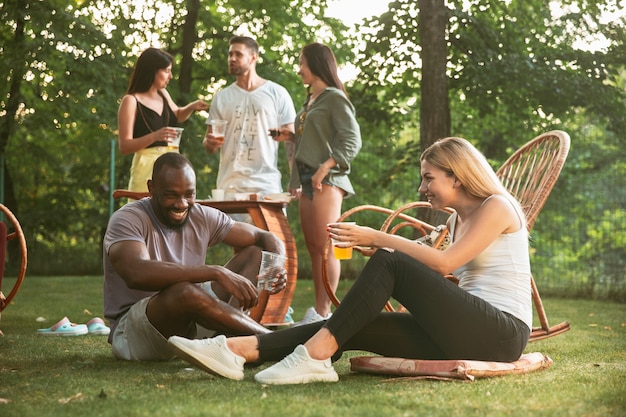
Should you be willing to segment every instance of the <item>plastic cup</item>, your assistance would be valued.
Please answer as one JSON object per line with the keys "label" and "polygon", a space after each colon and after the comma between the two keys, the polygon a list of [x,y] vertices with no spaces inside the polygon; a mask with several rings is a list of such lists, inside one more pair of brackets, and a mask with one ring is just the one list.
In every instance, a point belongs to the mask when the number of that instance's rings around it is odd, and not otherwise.
{"label": "plastic cup", "polygon": [[335,245],[342,242],[340,242],[335,240],[336,239],[330,239],[332,240],[333,248],[333,252],[335,259],[340,260],[347,260],[352,258],[353,251],[353,247],[339,247]]}
{"label": "plastic cup", "polygon": [[182,133],[184,129],[185,128],[175,127],[168,127],[175,130],[176,130],[177,134],[168,144],[168,148],[172,150],[177,149],[180,147],[180,142],[182,137]]}
{"label": "plastic cup", "polygon": [[287,259],[285,256],[266,251],[262,251],[262,258],[258,276],[257,287],[260,290],[271,290],[274,283],[278,280],[277,276],[281,271],[283,269]]}
{"label": "plastic cup", "polygon": [[222,189],[212,189],[211,193],[212,197],[213,200],[222,201],[224,200],[224,190]]}
{"label": "plastic cup", "polygon": [[[344,242],[336,241],[335,239],[331,239],[332,241],[333,252],[335,259],[340,260],[347,260],[352,258],[353,252],[353,247],[339,247],[335,245],[340,244]],[[356,225],[356,222],[342,222],[344,224]]]}
{"label": "plastic cup", "polygon": [[215,120],[211,120],[212,134],[216,139],[217,140],[223,142],[224,140],[225,133],[227,122],[228,121],[224,120],[214,119]]}

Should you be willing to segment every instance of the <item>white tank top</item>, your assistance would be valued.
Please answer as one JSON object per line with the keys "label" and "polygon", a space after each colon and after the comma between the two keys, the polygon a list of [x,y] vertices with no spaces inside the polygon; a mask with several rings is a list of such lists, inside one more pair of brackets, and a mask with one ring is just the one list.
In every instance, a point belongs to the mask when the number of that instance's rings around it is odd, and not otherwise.
{"label": "white tank top", "polygon": [[[454,274],[459,280],[459,287],[476,296],[481,298],[500,310],[511,314],[524,322],[531,330],[532,326],[532,313],[531,276],[527,230],[523,225],[517,232],[501,234],[482,252],[471,261],[455,270]],[[453,212],[449,223],[452,242],[454,242],[454,234],[457,214]]]}

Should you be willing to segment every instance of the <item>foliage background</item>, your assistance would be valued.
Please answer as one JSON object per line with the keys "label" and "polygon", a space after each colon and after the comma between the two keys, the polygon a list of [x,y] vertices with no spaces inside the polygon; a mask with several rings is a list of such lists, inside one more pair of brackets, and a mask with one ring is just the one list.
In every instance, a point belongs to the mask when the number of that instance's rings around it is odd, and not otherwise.
{"label": "foliage background", "polygon": [[[263,48],[258,73],[287,87],[298,108],[306,93],[295,71],[299,49],[311,41],[322,41],[332,46],[340,63],[352,63],[361,73],[348,83],[350,96],[357,109],[365,146],[354,163],[353,181],[358,195],[344,202],[344,209],[365,203],[395,207],[417,198],[420,140],[420,105],[433,99],[421,94],[420,6],[428,0],[391,0],[388,11],[356,28],[346,28],[340,21],[323,17],[328,1],[228,0],[205,2],[198,0],[161,0],[146,3],[115,0],[11,0],[0,2],[0,75],[0,154],[4,163],[2,200],[17,214],[28,237],[30,275],[101,274],[101,241],[111,209],[109,197],[112,188],[126,188],[131,158],[116,153],[117,108],[139,51],[150,45],[161,47],[175,56],[174,78],[168,89],[180,105],[199,97],[210,101],[214,91],[233,80],[227,73],[226,55],[228,40],[233,34],[252,34]],[[607,21],[602,16],[625,8],[625,1],[457,0],[433,0],[447,12],[447,76],[452,135],[470,138],[497,168],[512,151],[544,130],[563,129],[572,137],[572,148],[563,173],[533,231],[533,269],[542,292],[626,300],[625,265],[626,254],[625,175],[626,165],[625,15]],[[203,115],[194,115],[186,124],[181,149],[197,167],[199,197],[207,196],[216,179],[217,158],[206,155],[199,142],[205,127]],[[307,279],[310,269],[299,226],[297,204],[292,203],[287,211],[299,246],[299,278]],[[354,277],[362,265],[362,260],[344,264],[344,277]],[[591,39],[607,39],[602,48],[590,50],[584,46]],[[229,254],[217,251],[208,258],[216,262]],[[284,174],[288,171],[283,155],[281,162]]]}

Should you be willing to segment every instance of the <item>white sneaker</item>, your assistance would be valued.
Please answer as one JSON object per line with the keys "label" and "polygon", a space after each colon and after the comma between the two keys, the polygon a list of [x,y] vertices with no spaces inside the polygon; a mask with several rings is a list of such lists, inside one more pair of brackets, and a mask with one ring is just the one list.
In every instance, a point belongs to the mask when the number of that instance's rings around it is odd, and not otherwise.
{"label": "white sneaker", "polygon": [[235,380],[243,380],[244,376],[243,367],[245,362],[244,358],[233,353],[226,344],[226,338],[223,334],[213,338],[203,339],[189,339],[177,336],[173,336],[168,339],[168,343],[175,351],[180,358],[210,373],[218,375]]}
{"label": "white sneaker", "polygon": [[298,326],[311,323],[327,320],[333,315],[330,313],[325,317],[321,316],[315,309],[314,307],[310,307],[306,312],[303,319],[293,324],[293,326]]}
{"label": "white sneaker", "polygon": [[312,382],[337,382],[339,378],[331,363],[330,358],[325,360],[315,360],[310,357],[306,348],[302,345],[298,345],[292,353],[279,362],[260,372],[255,375],[255,380],[260,383],[273,385],[294,384],[304,384]]}

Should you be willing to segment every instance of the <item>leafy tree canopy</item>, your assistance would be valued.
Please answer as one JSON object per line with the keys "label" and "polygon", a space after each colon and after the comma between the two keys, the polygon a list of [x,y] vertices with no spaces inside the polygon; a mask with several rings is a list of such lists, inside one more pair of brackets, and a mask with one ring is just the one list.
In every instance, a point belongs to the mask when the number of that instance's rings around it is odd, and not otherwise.
{"label": "leafy tree canopy", "polygon": [[[130,158],[115,154],[118,105],[139,52],[149,46],[161,47],[175,56],[174,80],[168,87],[175,101],[184,104],[199,97],[210,100],[217,89],[232,81],[226,65],[228,41],[233,34],[250,34],[258,40],[262,49],[258,73],[287,87],[298,107],[306,93],[296,72],[299,49],[310,41],[323,41],[332,46],[340,63],[352,62],[360,71],[358,77],[348,83],[350,96],[356,107],[365,145],[354,165],[354,182],[359,194],[345,204],[374,203],[391,206],[416,198],[419,179],[415,172],[419,151],[420,104],[434,98],[422,95],[422,30],[418,16],[425,0],[391,0],[388,11],[359,25],[360,36],[353,36],[339,20],[324,18],[327,0],[262,1],[258,0],[158,0],[151,2],[130,2],[123,0],[11,0],[0,3],[0,72],[5,78],[0,87],[0,156],[4,157],[4,202],[17,213],[29,235],[29,243],[46,262],[65,271],[68,261],[54,253],[85,253],[84,258],[98,261],[100,241],[109,214],[109,188],[126,188]],[[624,1],[448,0],[442,10],[447,15],[447,81],[452,133],[472,140],[498,166],[512,150],[542,131],[558,128],[582,135],[590,131],[597,133],[573,144],[583,152],[571,157],[577,167],[601,172],[606,167],[624,168],[623,132],[626,127],[625,70],[625,17],[605,22],[604,16],[621,10]],[[218,158],[208,158],[199,142],[205,130],[203,117],[195,115],[187,122],[181,150],[190,157],[199,174],[199,196],[206,196],[215,181]],[[594,50],[582,47],[588,39],[606,39],[605,47]],[[72,264],[74,273],[95,270],[87,261],[84,266]],[[110,184],[110,171],[116,172],[114,182]],[[589,195],[599,191],[590,184]]]}

